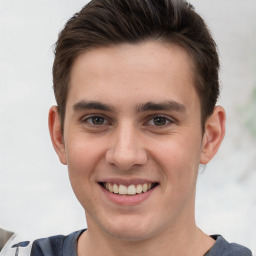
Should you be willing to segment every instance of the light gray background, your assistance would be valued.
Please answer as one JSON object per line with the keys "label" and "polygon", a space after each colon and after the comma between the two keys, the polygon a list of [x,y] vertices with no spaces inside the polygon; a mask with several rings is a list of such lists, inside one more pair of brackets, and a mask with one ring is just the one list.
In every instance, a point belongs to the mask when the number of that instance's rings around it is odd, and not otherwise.
{"label": "light gray background", "polygon": [[[52,47],[57,38],[58,33],[68,19],[88,1],[73,0],[0,0],[0,226],[17,232],[26,237],[42,237],[61,233],[65,234],[86,227],[83,210],[76,200],[69,184],[66,167],[61,165],[52,147],[48,133],[47,118],[49,107],[55,103],[52,90],[51,68],[53,60]],[[256,86],[256,0],[195,0],[191,2],[205,19],[218,43],[222,67],[221,71],[222,93],[219,103],[225,107],[227,114],[227,134],[219,153],[199,176],[196,206],[196,216],[198,225],[209,234],[220,233],[228,239],[245,245],[256,251],[256,108],[256,94],[253,99],[252,93]]]}

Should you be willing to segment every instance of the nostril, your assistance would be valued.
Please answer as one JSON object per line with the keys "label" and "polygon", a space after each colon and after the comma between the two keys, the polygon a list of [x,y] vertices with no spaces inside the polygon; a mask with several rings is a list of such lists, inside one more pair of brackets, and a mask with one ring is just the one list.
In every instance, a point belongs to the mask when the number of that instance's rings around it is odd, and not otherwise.
{"label": "nostril", "polygon": [[122,171],[130,170],[132,167],[140,165],[144,165],[147,161],[147,155],[144,149],[140,149],[134,150],[136,149],[129,149],[125,150],[118,148],[117,148],[109,150],[106,154],[106,160],[109,164],[114,165],[115,165]]}

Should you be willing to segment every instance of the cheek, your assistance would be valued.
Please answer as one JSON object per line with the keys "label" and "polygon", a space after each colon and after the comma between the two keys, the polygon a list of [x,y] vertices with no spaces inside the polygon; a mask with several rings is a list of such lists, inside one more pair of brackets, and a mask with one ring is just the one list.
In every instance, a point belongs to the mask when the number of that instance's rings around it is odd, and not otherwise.
{"label": "cheek", "polygon": [[81,202],[80,198],[87,194],[95,188],[92,186],[95,182],[95,172],[98,166],[102,160],[104,155],[104,150],[102,146],[102,143],[90,142],[90,140],[80,136],[70,138],[66,143],[66,152],[68,167],[69,176],[72,187],[80,202]]}
{"label": "cheek", "polygon": [[198,168],[200,161],[200,151],[201,153],[200,139],[198,140],[191,138],[184,139],[181,135],[176,138],[172,138],[164,143],[159,144],[155,146],[155,158],[160,166],[168,183],[171,183],[175,190],[185,189],[186,186],[190,186],[196,180]]}
{"label": "cheek", "polygon": [[194,165],[199,164],[201,152],[201,138],[197,136],[197,137],[192,138],[181,135],[174,138],[174,137],[167,140],[163,143],[164,142],[157,143],[155,144],[154,149],[155,153],[162,159],[161,162],[166,163],[169,165],[185,166],[190,165]]}
{"label": "cheek", "polygon": [[70,182],[75,195],[82,206],[86,212],[95,211],[94,207],[95,203],[97,204],[98,199],[95,192],[95,170],[97,167],[98,161],[98,150],[94,148],[91,149],[89,145],[87,147],[83,144],[80,143],[80,146],[69,145],[68,150],[68,170]]}
{"label": "cheek", "polygon": [[105,150],[103,146],[107,144],[100,139],[95,139],[93,140],[82,134],[83,135],[70,137],[66,144],[66,152],[68,165],[71,173],[73,172],[80,176],[80,175],[91,174],[97,164],[101,160],[104,155]]}

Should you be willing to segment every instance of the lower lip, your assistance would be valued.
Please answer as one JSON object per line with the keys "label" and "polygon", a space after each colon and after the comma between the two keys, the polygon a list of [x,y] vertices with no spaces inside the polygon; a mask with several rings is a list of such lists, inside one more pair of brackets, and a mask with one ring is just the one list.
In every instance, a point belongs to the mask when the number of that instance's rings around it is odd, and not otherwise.
{"label": "lower lip", "polygon": [[155,187],[144,193],[142,193],[134,195],[121,195],[113,193],[110,192],[100,185],[101,188],[104,193],[108,198],[111,201],[117,204],[122,205],[136,205],[141,203],[150,197],[153,192],[156,188],[157,187]]}

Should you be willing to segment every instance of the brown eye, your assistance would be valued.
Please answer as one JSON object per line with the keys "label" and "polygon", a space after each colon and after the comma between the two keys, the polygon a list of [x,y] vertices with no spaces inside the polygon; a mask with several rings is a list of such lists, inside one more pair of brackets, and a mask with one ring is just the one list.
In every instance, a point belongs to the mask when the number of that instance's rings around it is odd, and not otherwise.
{"label": "brown eye", "polygon": [[164,127],[169,125],[170,124],[175,123],[171,117],[167,117],[163,115],[157,115],[153,116],[144,124],[155,127],[159,127],[160,128],[164,126]]}
{"label": "brown eye", "polygon": [[81,120],[82,122],[82,123],[91,125],[92,126],[100,126],[108,124],[108,123],[107,119],[101,116],[92,115],[94,116],[90,116]]}
{"label": "brown eye", "polygon": [[91,118],[91,123],[95,125],[103,125],[105,122],[105,118],[104,118],[100,116],[94,116],[90,118],[89,117],[88,122]]}
{"label": "brown eye", "polygon": [[153,118],[154,125],[159,126],[167,125],[165,124],[168,122],[167,118],[159,116]]}

